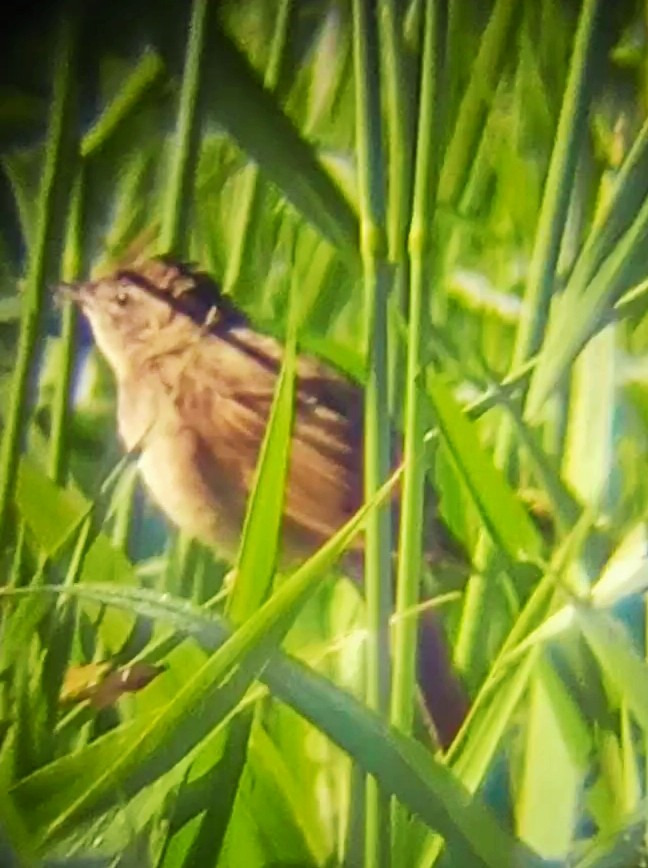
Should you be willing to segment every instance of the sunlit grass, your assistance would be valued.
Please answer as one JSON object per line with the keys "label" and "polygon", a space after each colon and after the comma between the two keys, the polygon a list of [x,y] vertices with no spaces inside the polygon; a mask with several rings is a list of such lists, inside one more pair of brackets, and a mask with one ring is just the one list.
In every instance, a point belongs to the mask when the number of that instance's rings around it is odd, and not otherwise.
{"label": "sunlit grass", "polygon": [[[647,131],[640,84],[647,63],[629,36],[646,24],[598,3],[498,0],[478,12],[461,2],[383,2],[376,21],[370,4],[239,3],[219,7],[197,0],[152,16],[92,9],[54,23],[38,140],[9,125],[1,160],[12,198],[0,229],[3,275],[26,275],[17,301],[14,282],[3,286],[0,511],[4,589],[0,598],[0,863],[8,852],[28,865],[89,856],[155,866],[379,865],[533,865],[538,857],[576,865],[637,864],[644,839],[648,670],[645,660],[647,385],[646,259]],[[110,376],[69,312],[50,309],[48,287],[107,266],[132,246],[151,252],[172,251],[207,266],[258,325],[283,338],[289,346],[241,546],[235,590],[223,580],[228,566],[169,530],[134,483],[132,456],[120,461]],[[274,585],[274,556],[290,426],[294,349],[311,348],[368,385],[368,500],[387,477],[388,437],[397,429],[404,445],[403,514],[396,615],[387,611],[391,546],[381,510],[369,506],[368,603],[348,584],[327,577],[345,539],[338,537],[306,564]],[[474,705],[451,750],[440,754],[410,702],[416,691],[413,659],[424,477],[437,484],[442,514],[471,556],[474,572],[466,586],[441,569],[426,578]],[[102,661],[164,665],[152,682],[103,709],[60,704],[60,688],[70,667]],[[16,98],[29,103],[32,82],[26,77]]]}

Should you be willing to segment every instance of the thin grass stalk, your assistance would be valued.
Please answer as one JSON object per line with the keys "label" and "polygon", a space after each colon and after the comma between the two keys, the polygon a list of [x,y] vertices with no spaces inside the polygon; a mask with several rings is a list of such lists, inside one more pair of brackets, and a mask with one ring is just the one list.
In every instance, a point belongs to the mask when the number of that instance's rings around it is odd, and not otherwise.
{"label": "thin grass stalk", "polygon": [[445,56],[445,85],[444,104],[445,114],[443,123],[444,133],[444,145],[447,144],[448,137],[454,125],[460,102],[460,88],[465,68],[465,38],[463,34],[466,13],[470,7],[462,0],[449,0],[447,16],[447,30]]}
{"label": "thin grass stalk", "polygon": [[[200,121],[199,103],[201,94],[201,73],[208,12],[210,5],[209,0],[193,0],[189,22],[187,46],[177,114],[175,135],[172,142],[169,178],[161,221],[159,247],[162,253],[187,254],[189,234],[189,220],[194,192],[193,182],[199,149]],[[120,541],[127,547],[133,509],[133,499],[138,478],[134,475],[120,493],[121,501],[119,527]]]}
{"label": "thin grass stalk", "polygon": [[[440,133],[439,38],[443,23],[444,3],[426,0],[423,50],[421,60],[421,91],[417,138],[413,204],[408,240],[410,275],[404,439],[404,463],[394,635],[393,670],[391,705],[391,723],[407,734],[411,733],[416,692],[416,654],[418,627],[417,620],[403,616],[417,604],[420,591],[424,490],[426,471],[422,458],[426,451],[424,436],[424,412],[420,380],[423,371],[429,313],[430,259],[438,177],[439,139]],[[404,809],[395,802],[392,807],[392,850],[395,861],[402,850],[409,817]]]}
{"label": "thin grass stalk", "polygon": [[411,166],[411,145],[409,131],[410,107],[408,103],[408,84],[403,53],[402,22],[394,0],[384,0],[380,4],[380,23],[382,78],[385,85],[388,171],[386,225],[389,260],[402,265],[406,260],[407,248],[408,215],[410,203],[412,175]]}
{"label": "thin grass stalk", "polygon": [[[591,83],[589,68],[594,40],[598,0],[584,0],[574,41],[574,46],[540,212],[521,316],[518,326],[511,365],[512,369],[517,369],[539,350],[546,325],[562,235],[567,218],[570,194],[582,138],[587,133],[584,119]],[[481,655],[487,623],[483,616],[488,604],[487,598],[492,585],[482,574],[472,576],[468,584],[455,650],[455,660],[459,669],[465,672],[479,672],[479,666],[475,667]],[[495,450],[495,463],[502,468],[507,468],[511,444],[512,427],[506,418],[501,427]],[[491,540],[482,532],[477,545],[474,560],[479,571],[485,572],[493,553]]]}
{"label": "thin grass stalk", "polygon": [[521,318],[518,327],[511,365],[516,368],[537,352],[541,344],[547,320],[562,237],[568,214],[570,196],[582,140],[588,134],[585,119],[592,83],[590,65],[595,40],[597,12],[599,0],[583,0],[554,144],[545,185],[525,291]]}
{"label": "thin grass stalk", "polygon": [[163,252],[185,253],[189,231],[188,221],[193,195],[193,181],[199,142],[200,122],[199,109],[201,70],[208,11],[210,4],[209,0],[194,0],[192,5],[185,62],[179,101],[175,136],[173,142],[168,184],[160,234],[160,247]]}
{"label": "thin grass stalk", "polygon": [[[76,347],[76,327],[78,316],[76,305],[66,299],[62,302],[61,325],[61,334],[58,350],[58,372],[52,404],[52,419],[49,445],[48,470],[50,477],[59,485],[64,483],[67,470],[69,422],[70,418],[70,390]],[[65,243],[63,252],[62,275],[64,281],[71,281],[79,276],[81,265],[80,245],[82,196],[82,168],[81,166],[73,183]],[[33,580],[41,581],[44,577],[44,570],[47,558],[41,553],[38,570]]]}
{"label": "thin grass stalk", "polygon": [[481,137],[485,126],[484,122],[506,57],[516,13],[522,6],[521,0],[497,0],[483,34],[477,56],[472,66],[470,81],[461,101],[455,126],[447,148],[439,183],[439,200],[449,205],[456,205],[462,193]]}
{"label": "thin grass stalk", "polygon": [[[417,140],[414,200],[408,242],[411,267],[409,317],[407,333],[408,354],[405,404],[404,469],[396,608],[396,616],[412,609],[418,601],[419,576],[421,563],[421,526],[425,467],[419,459],[424,453],[423,406],[420,397],[420,379],[423,368],[427,335],[426,329],[430,284],[428,270],[438,175],[438,132],[438,17],[441,12],[434,0],[426,0],[424,45],[422,63],[421,110]],[[412,619],[397,616],[395,630],[394,672],[391,713],[392,722],[406,731],[410,731],[413,715],[414,660],[416,625]],[[400,681],[398,676],[406,673],[412,676]]]}
{"label": "thin grass stalk", "polygon": [[[236,566],[237,580],[227,600],[225,615],[236,626],[249,620],[266,601],[271,592],[279,548],[284,499],[278,501],[276,491],[285,492],[290,452],[290,434],[293,419],[297,336],[298,327],[297,282],[293,248],[293,265],[288,304],[288,324],[286,349],[266,431],[259,455],[254,487],[248,501]],[[257,709],[256,704],[241,711],[229,724],[225,744],[213,780],[212,808],[205,813],[192,846],[189,864],[203,865],[207,856],[212,860],[220,854],[232,816],[247,760],[249,739],[253,730]],[[270,490],[273,498],[274,514],[270,515],[264,498]],[[273,467],[279,469],[279,474],[272,479]]]}
{"label": "thin grass stalk", "polygon": [[638,284],[623,294],[614,305],[613,309],[609,311],[605,314],[602,322],[602,326],[627,319],[637,317],[644,313],[648,308],[648,279]]}
{"label": "thin grass stalk", "polygon": [[111,504],[113,515],[111,538],[115,547],[121,549],[128,555],[134,511],[135,492],[137,488],[138,480],[137,467],[135,463],[131,467],[127,468],[114,493]]}
{"label": "thin grass stalk", "polygon": [[628,211],[628,200],[638,188],[645,171],[645,164],[648,153],[648,119],[646,119],[637,135],[616,176],[610,185],[607,194],[598,208],[590,230],[569,278],[568,286],[576,286],[582,292],[594,276],[602,258],[612,253],[614,249],[605,249],[612,243],[606,236],[606,229],[615,216]]}
{"label": "thin grass stalk", "polygon": [[612,312],[628,272],[641,254],[641,245],[648,227],[648,197],[642,204],[631,224],[602,263],[588,286],[577,294],[575,286],[569,286],[563,295],[561,311],[565,317],[575,317],[570,323],[569,334],[565,334],[561,323],[554,320],[547,336],[540,359],[531,381],[525,408],[527,418],[533,418],[541,409],[545,399],[589,339],[600,329]]}
{"label": "thin grass stalk", "polygon": [[[223,288],[226,293],[231,293],[240,276],[243,264],[250,256],[254,238],[250,230],[252,217],[259,198],[259,171],[256,163],[251,163],[247,167],[237,194],[238,205],[233,215],[234,224],[231,228],[230,235],[231,246],[223,280]],[[277,84],[282,64],[288,32],[293,0],[280,0],[267,66],[264,75],[264,86],[270,91],[274,90]]]}
{"label": "thin grass stalk", "polygon": [[[365,412],[364,491],[366,500],[371,499],[389,474],[390,458],[390,425],[388,401],[387,312],[388,276],[384,262],[385,236],[384,224],[385,216],[379,82],[379,61],[375,5],[369,0],[353,0],[353,29],[356,118],[356,149],[358,169],[360,220],[360,239],[365,295],[365,334],[368,348]],[[366,698],[368,706],[386,717],[389,703],[389,640],[391,544],[390,511],[382,507],[373,511],[366,522],[365,580],[369,637],[367,643],[367,681]],[[366,789],[365,840],[365,867],[374,868],[389,865],[389,800],[381,792],[375,779],[368,777]]]}
{"label": "thin grass stalk", "polygon": [[165,71],[164,65],[158,54],[147,48],[119,91],[97,120],[81,139],[80,154],[85,159],[99,151],[121,126],[129,120],[138,110],[147,93],[161,81]]}
{"label": "thin grass stalk", "polygon": [[[46,701],[46,714],[41,726],[40,740],[49,758],[53,760],[55,753],[55,727],[60,707],[60,693],[69,663],[75,630],[75,604],[68,599],[60,598],[57,602],[55,617],[50,621],[43,642],[45,649],[41,679],[41,689]],[[50,447],[50,475],[59,485],[65,481],[67,455],[67,438],[70,410],[70,386],[74,360],[76,313],[71,304],[67,301],[63,314],[63,332],[61,340],[60,374],[53,404],[53,420]],[[83,165],[81,165],[73,186],[63,259],[63,278],[70,280],[78,276],[82,266],[82,243],[84,180]],[[76,533],[76,541],[63,583],[67,587],[79,581],[86,554],[93,540],[93,515],[90,511],[82,521]],[[42,582],[45,577],[47,559],[42,556],[38,571],[32,580],[34,584]]]}
{"label": "thin grass stalk", "polygon": [[60,254],[60,246],[55,227],[63,225],[63,215],[67,204],[65,192],[71,187],[71,177],[75,160],[70,152],[69,141],[70,131],[74,129],[72,118],[75,96],[75,68],[78,21],[75,15],[69,12],[61,18],[54,61],[53,91],[38,202],[38,213],[34,245],[29,257],[15,370],[9,397],[9,403],[0,451],[0,547],[6,542],[10,525],[10,511],[23,435],[28,419],[28,385],[37,350],[46,298],[45,289],[47,276]]}
{"label": "thin grass stalk", "polygon": [[[386,226],[389,261],[395,265],[393,301],[399,312],[404,314],[407,308],[408,273],[407,266],[407,232],[408,216],[411,200],[412,166],[409,95],[410,91],[405,63],[403,39],[403,22],[394,0],[384,0],[379,4],[381,49],[380,56],[386,101],[386,113],[388,170]],[[392,415],[397,416],[400,403],[399,389],[405,367],[405,351],[401,341],[394,339],[390,341],[389,376],[389,398]]]}
{"label": "thin grass stalk", "polygon": [[[76,347],[77,308],[71,301],[64,301],[61,319],[61,333],[58,362],[58,374],[52,408],[52,425],[50,441],[49,474],[57,484],[63,484],[67,470],[69,425],[70,421],[70,392]],[[82,166],[73,187],[63,261],[62,276],[64,281],[69,282],[76,280],[81,274],[83,257],[81,240],[84,187],[84,175]]]}

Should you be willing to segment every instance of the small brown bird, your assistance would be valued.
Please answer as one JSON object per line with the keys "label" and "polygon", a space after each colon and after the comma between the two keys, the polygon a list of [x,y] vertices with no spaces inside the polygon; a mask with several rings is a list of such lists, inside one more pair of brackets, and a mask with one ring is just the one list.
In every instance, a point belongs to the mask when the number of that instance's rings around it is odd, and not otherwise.
{"label": "small brown bird", "polygon": [[[281,343],[255,330],[206,274],[163,257],[104,278],[64,287],[88,318],[98,347],[114,371],[118,388],[118,428],[126,449],[140,451],[139,467],[144,481],[157,503],[175,525],[233,560],[237,554],[245,511],[282,361]],[[315,358],[301,354],[297,367],[295,412],[282,531],[281,557],[283,566],[303,560],[332,536],[361,506],[363,498],[363,390]],[[439,625],[429,610],[420,620],[419,668],[422,691],[442,744],[449,744],[467,711],[466,695],[452,670]],[[438,559],[451,544],[446,529],[434,518],[430,556]],[[361,561],[363,541],[359,536],[348,558]]]}

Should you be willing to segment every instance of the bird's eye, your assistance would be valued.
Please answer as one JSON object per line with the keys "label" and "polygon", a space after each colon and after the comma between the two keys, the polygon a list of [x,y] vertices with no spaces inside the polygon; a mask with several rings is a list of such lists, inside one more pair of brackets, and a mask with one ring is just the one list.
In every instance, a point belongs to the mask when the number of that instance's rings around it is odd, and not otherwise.
{"label": "bird's eye", "polygon": [[124,290],[120,290],[116,295],[115,298],[116,303],[121,307],[126,306],[129,300],[129,296],[128,292]]}

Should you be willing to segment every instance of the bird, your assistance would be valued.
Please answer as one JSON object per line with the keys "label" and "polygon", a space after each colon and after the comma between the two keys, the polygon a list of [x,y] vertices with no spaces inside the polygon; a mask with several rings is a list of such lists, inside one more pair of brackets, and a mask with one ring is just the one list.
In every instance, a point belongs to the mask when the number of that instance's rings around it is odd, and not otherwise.
{"label": "bird", "polygon": [[[283,345],[274,337],[258,330],[205,270],[169,256],[157,256],[120,268],[104,277],[59,286],[60,295],[73,299],[88,320],[97,347],[114,373],[117,389],[117,428],[125,449],[138,453],[139,474],[154,501],[174,525],[235,563],[247,504],[283,358]],[[280,544],[280,567],[291,568],[310,556],[352,517],[363,504],[363,441],[364,393],[362,386],[318,357],[301,352],[297,357],[294,414]],[[435,614],[425,608],[419,618],[418,666],[420,687],[426,708],[442,748],[451,743],[468,711],[467,693],[453,667],[443,632]],[[439,517],[434,513],[428,523],[427,560],[437,563],[447,553],[454,561],[458,546]],[[353,540],[345,558],[351,574],[362,573],[363,534]],[[398,516],[398,493],[392,511]]]}

